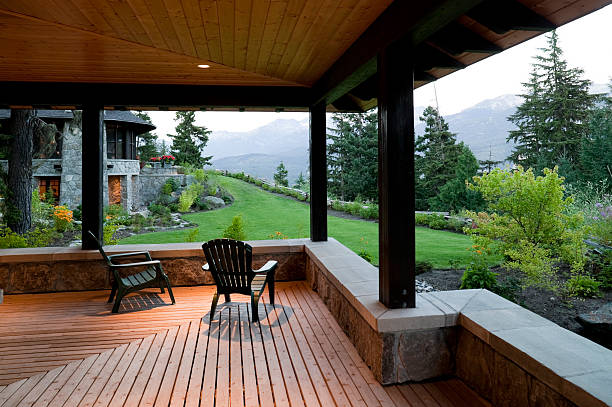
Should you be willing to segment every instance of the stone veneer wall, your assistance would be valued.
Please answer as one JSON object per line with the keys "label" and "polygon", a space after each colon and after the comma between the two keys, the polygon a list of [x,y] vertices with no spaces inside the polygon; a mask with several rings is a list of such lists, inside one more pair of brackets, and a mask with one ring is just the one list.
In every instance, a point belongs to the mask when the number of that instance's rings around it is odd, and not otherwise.
{"label": "stone veneer wall", "polygon": [[136,204],[140,206],[147,206],[159,198],[161,189],[168,179],[173,178],[177,180],[181,185],[185,185],[186,181],[186,176],[181,174],[165,174],[141,173],[138,178],[138,185],[137,187],[139,192],[136,196]]}
{"label": "stone veneer wall", "polygon": [[74,119],[67,124],[67,128],[63,134],[62,159],[63,163],[62,167],[60,191],[60,203],[67,204],[69,208],[74,208],[81,204],[82,190],[82,142],[81,119],[81,112],[74,112]]}
{"label": "stone veneer wall", "polygon": [[[41,248],[39,249],[8,249],[0,251],[5,257],[0,265],[0,288],[4,288],[5,294],[110,289],[108,268],[97,251],[83,251],[77,248],[54,248]],[[170,244],[168,245],[157,245],[151,252],[153,259],[161,260],[163,269],[169,277],[172,284],[176,286],[187,286],[207,284],[214,284],[210,273],[204,273],[201,268],[205,261],[199,244]],[[267,260],[274,259],[280,263],[275,276],[278,281],[304,279],[305,269],[305,255],[303,251],[276,248],[268,250],[254,247],[253,268],[260,268]],[[129,251],[139,251],[148,249],[150,245],[134,245],[130,247],[124,246],[116,246],[108,248],[107,253],[112,254]],[[173,250],[173,246],[182,248]]]}
{"label": "stone veneer wall", "polygon": [[[501,407],[506,406],[510,407],[517,406],[544,406],[573,407],[578,406],[534,376],[530,374],[509,359],[497,352],[493,348],[465,329],[460,329],[456,362],[456,375],[483,397],[491,401],[493,405]],[[591,401],[581,405],[595,405]]]}
{"label": "stone veneer wall", "polygon": [[350,339],[360,355],[370,368],[377,380],[384,384],[401,383],[409,381],[419,381],[453,374],[457,337],[457,327],[446,327],[388,332],[378,332],[365,320],[362,314],[353,306],[327,277],[325,272],[309,256],[306,261],[306,279],[310,286],[322,299],[339,324]]}

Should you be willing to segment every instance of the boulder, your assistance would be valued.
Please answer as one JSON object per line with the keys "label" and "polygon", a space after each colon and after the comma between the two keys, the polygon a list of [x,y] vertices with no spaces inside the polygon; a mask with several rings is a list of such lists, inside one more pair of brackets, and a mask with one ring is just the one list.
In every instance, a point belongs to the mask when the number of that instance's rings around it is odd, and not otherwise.
{"label": "boulder", "polygon": [[205,196],[204,200],[210,209],[216,209],[225,206],[225,203],[223,199],[215,197],[216,196]]}
{"label": "boulder", "polygon": [[577,320],[585,329],[593,333],[610,337],[612,337],[612,302],[608,302],[596,310],[578,315]]}

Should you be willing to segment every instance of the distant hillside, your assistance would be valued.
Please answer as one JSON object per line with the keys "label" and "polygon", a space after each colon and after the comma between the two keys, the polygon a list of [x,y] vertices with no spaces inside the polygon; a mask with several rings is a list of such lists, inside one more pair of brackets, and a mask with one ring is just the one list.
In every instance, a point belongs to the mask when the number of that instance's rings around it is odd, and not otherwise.
{"label": "distant hillside", "polygon": [[[448,123],[451,132],[457,134],[457,140],[462,141],[468,145],[477,158],[481,160],[488,159],[490,149],[493,160],[503,160],[509,155],[514,145],[506,142],[506,136],[516,127],[506,119],[515,112],[516,108],[521,102],[522,98],[512,95],[504,95],[499,97],[481,102],[456,114],[443,117]],[[416,135],[423,135],[425,128],[425,124],[419,121],[415,128]]]}
{"label": "distant hillside", "polygon": [[[205,154],[214,156],[212,162],[214,168],[240,171],[271,180],[278,164],[282,160],[289,171],[289,178],[292,182],[301,171],[306,175],[308,168],[309,123],[307,119],[303,121],[280,119],[248,132],[215,132],[206,148]],[[493,160],[504,160],[511,152],[513,145],[505,142],[510,130],[516,128],[507,120],[523,99],[514,95],[504,95],[496,98],[483,101],[458,113],[444,117],[453,133],[457,133],[457,139],[466,143],[480,160],[488,159],[490,150]],[[417,106],[415,110],[415,131],[417,135],[423,134],[425,126],[418,119],[422,114],[424,107]],[[606,93],[609,87],[604,84],[594,84],[591,89],[591,93]],[[328,120],[327,126],[331,128],[331,121]]]}
{"label": "distant hillside", "polygon": [[244,172],[253,176],[266,179],[272,181],[277,167],[282,160],[288,172],[288,178],[291,184],[296,180],[301,171],[307,177],[308,165],[308,158],[307,149],[299,149],[277,154],[265,154],[257,153],[226,157],[212,160],[213,168],[227,170],[233,172]]}

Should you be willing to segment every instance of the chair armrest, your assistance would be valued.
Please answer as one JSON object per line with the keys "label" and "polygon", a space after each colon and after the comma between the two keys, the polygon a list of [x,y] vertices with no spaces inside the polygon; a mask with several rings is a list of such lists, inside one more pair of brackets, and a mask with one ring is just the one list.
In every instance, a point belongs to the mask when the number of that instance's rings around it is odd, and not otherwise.
{"label": "chair armrest", "polygon": [[147,251],[142,251],[140,252],[121,253],[119,254],[111,255],[107,256],[112,259],[112,258],[125,257],[135,256],[144,255],[150,262],[152,259],[149,252]]}
{"label": "chair armrest", "polygon": [[110,267],[114,268],[126,268],[142,266],[156,265],[160,265],[160,261],[158,260],[153,260],[149,261],[133,263],[119,264],[114,264]]}
{"label": "chair armrest", "polygon": [[264,274],[269,272],[273,270],[277,267],[278,263],[277,261],[271,260],[266,262],[267,263],[259,269],[254,271],[255,274]]}
{"label": "chair armrest", "polygon": [[210,269],[210,267],[208,263],[207,263],[203,265],[202,268],[203,271],[209,271]]}

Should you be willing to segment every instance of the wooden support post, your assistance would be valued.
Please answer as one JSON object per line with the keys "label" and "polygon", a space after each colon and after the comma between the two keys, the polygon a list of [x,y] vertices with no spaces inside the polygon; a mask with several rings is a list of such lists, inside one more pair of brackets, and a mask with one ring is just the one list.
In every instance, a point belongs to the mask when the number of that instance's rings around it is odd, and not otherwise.
{"label": "wooden support post", "polygon": [[324,102],[310,107],[310,235],[312,241],[327,241],[327,172],[326,149],[326,107]]}
{"label": "wooden support post", "polygon": [[414,308],[416,296],[415,289],[414,170],[414,127],[413,98],[414,54],[408,41],[394,43],[382,50],[378,56],[378,73],[379,79],[378,102],[379,128],[379,232],[379,300],[389,308]]}
{"label": "wooden support post", "polygon": [[83,250],[97,249],[96,243],[87,233],[88,229],[101,241],[103,241],[103,152],[104,117],[103,107],[98,105],[88,105],[83,107],[82,116],[82,246]]}

